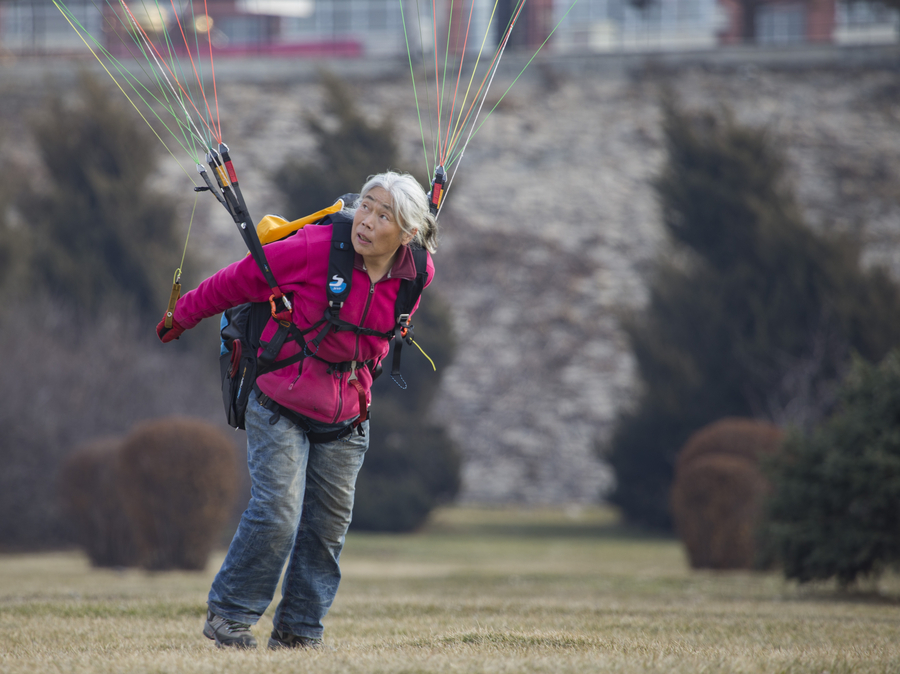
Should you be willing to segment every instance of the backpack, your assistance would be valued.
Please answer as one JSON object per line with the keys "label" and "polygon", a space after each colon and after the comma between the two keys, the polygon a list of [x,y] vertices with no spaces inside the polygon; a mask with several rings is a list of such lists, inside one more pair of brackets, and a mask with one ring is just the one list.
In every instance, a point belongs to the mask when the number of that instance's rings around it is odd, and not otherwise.
{"label": "backpack", "polygon": [[[327,281],[328,306],[322,319],[303,331],[287,319],[289,312],[279,311],[274,298],[268,302],[248,303],[228,309],[222,315],[220,330],[221,343],[219,356],[223,401],[229,425],[237,429],[244,429],[245,414],[250,394],[259,376],[309,358],[323,360],[316,355],[319,345],[329,332],[351,330],[360,335],[378,336],[394,343],[391,377],[403,390],[407,386],[400,373],[400,355],[403,342],[411,344],[414,337],[409,317],[427,281],[427,256],[424,248],[412,248],[416,271],[415,279],[402,279],[395,305],[396,325],[391,331],[381,332],[355,325],[339,318],[340,309],[349,296],[355,255],[351,242],[352,219],[339,212],[331,212],[316,223],[333,226]],[[258,391],[262,403],[276,414],[284,415],[302,427],[307,428],[298,415],[272,401]],[[282,220],[274,230],[280,238],[267,237],[266,242],[288,238],[307,222],[286,223]],[[280,360],[275,360],[287,339],[294,339],[302,348],[297,354]],[[261,336],[269,320],[274,317],[280,326],[268,342],[262,342]],[[360,416],[354,427],[367,418],[365,395],[361,385],[356,383],[360,399]],[[334,370],[349,371],[359,363],[328,363]],[[381,374],[381,363],[365,362],[375,378]],[[291,231],[291,224],[302,223]],[[305,336],[315,333],[310,340]],[[318,438],[322,441],[332,438]]]}

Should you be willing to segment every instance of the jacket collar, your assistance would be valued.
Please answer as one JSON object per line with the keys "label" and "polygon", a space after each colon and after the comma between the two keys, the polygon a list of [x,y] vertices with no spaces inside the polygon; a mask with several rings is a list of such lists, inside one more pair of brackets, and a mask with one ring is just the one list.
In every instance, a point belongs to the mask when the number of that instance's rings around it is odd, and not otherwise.
{"label": "jacket collar", "polygon": [[[397,256],[391,268],[382,280],[393,278],[398,278],[410,280],[415,279],[416,275],[416,270],[414,258],[411,249],[406,245],[400,246],[400,248]],[[356,252],[355,257],[354,267],[359,270],[363,271],[367,270],[362,256]]]}

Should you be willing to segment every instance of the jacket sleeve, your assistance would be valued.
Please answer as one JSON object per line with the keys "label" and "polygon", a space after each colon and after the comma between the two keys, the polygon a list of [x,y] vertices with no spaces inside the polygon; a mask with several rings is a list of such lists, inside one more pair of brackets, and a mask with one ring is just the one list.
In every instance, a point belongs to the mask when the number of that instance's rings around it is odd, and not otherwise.
{"label": "jacket sleeve", "polygon": [[[268,301],[271,291],[257,264],[249,255],[221,270],[205,280],[195,289],[190,291],[180,298],[176,306],[174,317],[177,322],[186,329],[194,328],[201,320],[215,315],[231,307],[250,302]],[[280,288],[287,293],[287,286],[301,282],[300,273],[306,266],[306,243],[303,237],[293,237],[286,241],[273,243],[266,246],[266,257]]]}

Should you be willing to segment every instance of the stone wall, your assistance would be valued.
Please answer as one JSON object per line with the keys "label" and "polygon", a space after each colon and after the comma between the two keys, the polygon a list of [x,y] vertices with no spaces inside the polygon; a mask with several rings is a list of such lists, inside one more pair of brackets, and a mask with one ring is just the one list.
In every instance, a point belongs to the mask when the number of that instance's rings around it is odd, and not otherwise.
{"label": "stone wall", "polygon": [[[433,292],[445,294],[453,308],[460,346],[457,360],[445,374],[434,417],[448,426],[465,454],[463,501],[540,503],[589,502],[611,487],[612,476],[592,448],[609,437],[618,411],[635,399],[635,367],[617,317],[643,306],[646,280],[654,257],[668,252],[651,183],[665,157],[658,106],[660,87],[669,86],[688,107],[730,106],[742,122],[766,126],[787,148],[796,189],[811,224],[822,231],[853,231],[861,237],[866,262],[888,264],[900,275],[896,249],[900,225],[897,180],[900,175],[900,88],[896,50],[880,51],[875,59],[833,50],[830,58],[812,58],[805,52],[773,59],[762,53],[655,60],[546,61],[532,66],[473,139],[448,194]],[[323,103],[313,72],[259,67],[257,79],[245,62],[229,81],[227,64],[218,68],[222,121],[251,211],[257,216],[282,210],[269,176],[287,156],[308,153],[312,147],[303,115],[320,112]],[[334,66],[355,82],[360,108],[374,119],[394,118],[409,167],[423,171],[425,163],[408,72],[393,63],[356,71],[345,62]],[[230,219],[212,199],[200,203],[191,242],[208,250],[211,269],[244,253]],[[173,160],[164,158],[159,182],[184,195],[185,219],[194,201],[189,183]],[[512,77],[494,83],[497,98]],[[428,335],[417,336],[427,352]]]}

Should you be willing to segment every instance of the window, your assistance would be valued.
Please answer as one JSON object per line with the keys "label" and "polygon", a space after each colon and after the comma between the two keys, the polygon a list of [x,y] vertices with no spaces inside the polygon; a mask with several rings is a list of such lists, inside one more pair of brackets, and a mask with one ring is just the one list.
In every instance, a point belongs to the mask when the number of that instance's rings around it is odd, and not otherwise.
{"label": "window", "polygon": [[334,18],[334,30],[337,32],[346,32],[352,29],[352,5],[351,0],[334,0],[333,4]]}
{"label": "window", "polygon": [[[59,9],[49,0],[14,0],[0,4],[0,43],[12,51],[68,51],[84,49],[83,42]],[[94,0],[67,0],[66,5],[70,12],[73,23],[82,26],[84,31],[100,40],[103,33],[103,17]]]}
{"label": "window", "polygon": [[806,38],[806,11],[804,5],[792,4],[788,5],[768,4],[758,8],[756,15],[756,23],[757,39],[760,44],[769,45],[776,45],[795,44],[804,42]]}
{"label": "window", "polygon": [[230,45],[262,44],[268,40],[267,17],[247,15],[233,15],[219,18],[215,24],[227,38]]}

